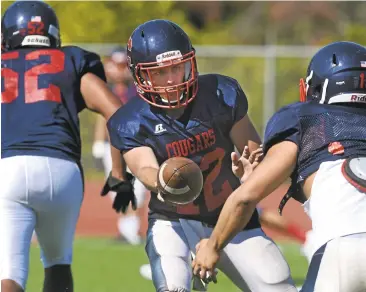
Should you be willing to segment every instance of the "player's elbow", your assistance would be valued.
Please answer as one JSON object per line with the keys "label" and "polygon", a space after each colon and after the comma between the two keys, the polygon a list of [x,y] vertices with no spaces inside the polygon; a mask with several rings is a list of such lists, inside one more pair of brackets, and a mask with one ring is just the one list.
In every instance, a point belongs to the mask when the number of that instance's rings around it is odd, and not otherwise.
{"label": "player's elbow", "polygon": [[239,220],[243,221],[245,216],[251,216],[253,213],[257,205],[257,201],[256,200],[243,195],[239,196],[240,195],[236,196],[233,196],[228,199],[228,201],[230,200],[231,202],[227,203],[232,206],[231,207],[231,211],[230,213],[236,217],[240,217],[241,219]]}
{"label": "player's elbow", "polygon": [[238,204],[246,208],[247,209],[252,209],[254,210],[259,202],[260,201],[252,198],[242,198],[242,199],[238,201]]}
{"label": "player's elbow", "polygon": [[97,76],[91,73],[87,73],[82,77],[81,82],[80,89],[86,105],[88,109],[99,113],[103,115],[107,121],[118,109],[122,104],[118,99],[109,89],[104,81]]}
{"label": "player's elbow", "polygon": [[242,192],[238,192],[235,197],[234,200],[235,200],[237,205],[245,206],[247,208],[252,208],[254,209],[261,199],[261,197],[259,193],[255,191],[247,191],[243,190]]}

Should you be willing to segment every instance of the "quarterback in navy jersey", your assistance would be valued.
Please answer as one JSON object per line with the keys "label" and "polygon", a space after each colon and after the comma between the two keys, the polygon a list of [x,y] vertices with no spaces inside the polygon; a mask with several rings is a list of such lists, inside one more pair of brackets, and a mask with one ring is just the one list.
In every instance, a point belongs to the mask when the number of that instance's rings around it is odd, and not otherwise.
{"label": "quarterback in navy jersey", "polygon": [[350,42],[335,42],[324,47],[315,54],[308,67],[306,81],[301,80],[300,85],[301,102],[288,105],[278,111],[269,121],[265,133],[264,149],[265,157],[246,182],[237,189],[226,203],[210,239],[200,242],[196,259],[194,265],[195,273],[204,275],[208,269],[211,274],[218,259],[219,253],[236,233],[248,224],[258,202],[268,195],[290,176],[292,183],[288,193],[280,203],[280,211],[290,196],[301,202],[312,221],[314,250],[306,281],[302,289],[303,292],[316,291],[366,291],[365,273],[366,269],[366,115],[365,107],[366,103],[366,50],[364,46]]}
{"label": "quarterback in navy jersey", "polygon": [[[35,229],[41,249],[41,257],[45,270],[45,278],[43,291],[73,291],[73,283],[71,269],[73,238],[83,196],[83,177],[80,163],[81,153],[81,143],[78,114],[85,108],[101,113],[107,120],[121,106],[121,102],[115,97],[106,84],[104,71],[99,56],[75,46],[61,47],[58,19],[52,8],[42,1],[18,1],[9,6],[2,17],[1,92],[1,156],[0,167],[2,182],[0,186],[0,268],[1,292],[24,292],[28,275],[29,251],[32,234]],[[117,159],[113,176],[119,179],[123,179],[120,159]],[[120,157],[120,153],[115,149],[113,154]]]}
{"label": "quarterback in navy jersey", "polygon": [[[127,46],[129,64],[140,98],[133,99],[125,106],[116,112],[107,123],[112,145],[121,151],[130,170],[151,192],[149,220],[146,249],[152,269],[152,277],[156,291],[190,291],[192,278],[191,257],[199,240],[209,236],[217,220],[223,205],[230,195],[240,184],[240,180],[243,170],[233,173],[231,165],[237,163],[238,157],[233,152],[235,146],[241,154],[248,143],[250,152],[256,151],[261,143],[260,139],[247,114],[248,102],[243,90],[235,79],[217,74],[198,75],[194,49],[186,33],[176,24],[167,20],[151,20],[137,27],[130,37]],[[248,225],[225,249],[226,258],[220,262],[219,267],[242,291],[281,291],[285,288],[289,291],[296,291],[291,279],[288,266],[277,246],[263,233],[258,220],[258,214],[254,212]],[[159,166],[170,157],[184,156],[196,162],[203,172],[204,184],[202,193],[194,202],[186,205],[172,206],[158,200],[157,177]],[[263,258],[262,264],[258,264],[257,258]]]}

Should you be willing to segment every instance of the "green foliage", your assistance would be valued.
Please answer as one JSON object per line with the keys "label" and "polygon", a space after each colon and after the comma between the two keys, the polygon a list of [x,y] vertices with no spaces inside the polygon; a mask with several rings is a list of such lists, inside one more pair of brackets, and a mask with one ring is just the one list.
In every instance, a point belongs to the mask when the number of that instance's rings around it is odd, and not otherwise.
{"label": "green foliage", "polygon": [[299,82],[300,78],[304,77],[308,64],[309,60],[305,58],[304,59],[290,58],[278,58],[276,72],[277,70],[276,83],[276,107],[279,108],[286,104],[299,101]]}
{"label": "green foliage", "polygon": [[351,41],[359,43],[366,45],[366,37],[364,32],[365,26],[362,24],[347,24],[345,30],[345,37],[344,39],[348,41]]}
{"label": "green foliage", "polygon": [[[346,40],[366,44],[366,38],[364,33],[366,6],[361,2],[353,2],[352,6],[348,2],[330,3],[319,3],[326,6],[315,7],[316,3],[291,3],[285,4],[278,2],[261,3],[257,2],[227,2],[221,6],[226,11],[219,22],[210,22],[201,29],[194,27],[187,19],[187,11],[184,2],[164,1],[68,1],[52,1],[48,3],[55,9],[60,21],[62,43],[118,43],[124,46],[132,31],[139,25],[148,20],[158,18],[172,20],[181,26],[189,35],[194,45],[262,44],[268,40],[271,44],[292,45],[316,45],[321,46],[333,41]],[[200,73],[219,73],[236,78],[243,88],[249,100],[249,113],[259,132],[263,133],[264,127],[263,123],[264,67],[264,59],[258,58],[230,58],[230,51],[227,58],[208,58],[199,57],[198,62]],[[279,58],[276,61],[276,109],[287,103],[297,101],[299,96],[298,89],[299,78],[304,77],[309,59]],[[95,114],[85,111],[81,115],[81,121],[83,145],[83,160],[87,173],[89,168],[94,166],[91,151]],[[287,16],[275,18],[273,12],[281,12],[287,8]],[[13,2],[1,1],[1,13]],[[330,12],[325,17],[320,13],[328,7]]]}
{"label": "green foliage", "polygon": [[[174,9],[174,2],[166,1],[155,2],[129,1],[123,1],[119,2],[115,1],[71,1],[67,2],[63,1],[50,1],[49,4],[55,11],[58,16],[61,29],[61,36],[64,43],[76,42],[113,43],[126,43],[129,36],[136,27],[146,21],[158,18],[169,19],[178,23],[189,33],[194,33],[195,31],[191,25],[185,19],[185,15],[183,11]],[[3,1],[1,7],[2,14],[13,1]]]}

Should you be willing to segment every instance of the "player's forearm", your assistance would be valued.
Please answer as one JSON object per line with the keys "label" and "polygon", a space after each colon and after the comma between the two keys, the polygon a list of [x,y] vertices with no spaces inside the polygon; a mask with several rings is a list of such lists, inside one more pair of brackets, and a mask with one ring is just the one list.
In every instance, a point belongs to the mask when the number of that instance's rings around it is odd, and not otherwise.
{"label": "player's forearm", "polygon": [[222,250],[230,241],[234,236],[242,230],[248,223],[254,211],[256,206],[256,202],[247,200],[243,201],[238,194],[233,193],[228,199],[225,204],[220,214],[219,219],[209,240],[210,244],[214,246],[216,250]]}
{"label": "player's forearm", "polygon": [[259,133],[257,131],[251,121],[250,122],[248,126],[250,128],[248,129],[249,135],[248,143],[249,151],[251,152],[257,149],[262,143]]}
{"label": "player's forearm", "polygon": [[254,211],[257,204],[281,185],[286,178],[290,176],[293,171],[296,164],[297,154],[297,147],[295,143],[285,141],[271,147],[263,161],[258,166],[246,181],[231,194],[225,204],[220,214],[219,219],[210,238],[210,242],[217,250],[221,250],[231,239],[247,225]]}
{"label": "player's forearm", "polygon": [[153,167],[143,167],[136,173],[136,177],[142,182],[147,189],[153,192],[157,193],[158,191],[156,187],[158,171],[160,169]]}

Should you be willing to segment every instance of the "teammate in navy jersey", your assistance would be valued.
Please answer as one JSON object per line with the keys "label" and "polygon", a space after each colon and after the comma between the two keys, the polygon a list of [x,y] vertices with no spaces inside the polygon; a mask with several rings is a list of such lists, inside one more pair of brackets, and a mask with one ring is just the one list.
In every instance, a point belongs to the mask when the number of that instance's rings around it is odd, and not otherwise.
{"label": "teammate in navy jersey", "polygon": [[[28,275],[29,251],[32,234],[35,229],[41,249],[41,257],[45,270],[44,291],[73,291],[73,283],[71,269],[73,238],[83,196],[83,177],[80,163],[81,153],[81,144],[78,114],[85,108],[101,113],[107,120],[121,106],[120,102],[107,87],[103,68],[98,55],[73,46],[61,47],[59,28],[57,17],[52,9],[42,1],[16,1],[6,10],[2,18],[1,103],[2,116],[1,127],[1,148],[0,175],[2,179],[0,186],[0,266],[1,292],[24,292]],[[114,189],[118,191],[124,186],[124,201],[128,198],[134,199],[130,182],[121,183],[119,179]],[[123,179],[120,159],[117,159],[112,170],[114,177]],[[114,154],[120,157],[119,151],[115,149]]]}
{"label": "teammate in navy jersey", "polygon": [[[191,257],[199,240],[209,236],[215,224],[223,205],[234,189],[240,185],[240,181],[231,168],[233,159],[236,165],[239,158],[234,153],[235,146],[241,154],[248,143],[250,152],[254,152],[262,143],[247,114],[248,102],[243,90],[235,79],[217,74],[198,75],[194,49],[187,34],[176,24],[167,20],[151,20],[137,27],[132,34],[127,45],[129,66],[137,87],[138,96],[116,112],[107,123],[112,145],[121,150],[127,165],[135,176],[151,191],[149,222],[146,249],[152,269],[153,282],[157,291],[190,291],[192,278]],[[288,266],[277,246],[265,235],[260,227],[257,212],[251,216],[250,223],[225,249],[225,256],[218,266],[242,291],[297,291],[292,282]],[[204,177],[204,185],[202,193],[196,201],[187,205],[171,206],[158,199],[157,176],[159,166],[169,157],[183,156],[193,160],[200,166]],[[199,281],[195,281],[195,288],[204,289]],[[244,169],[237,169],[237,174]]]}
{"label": "teammate in navy jersey", "polygon": [[302,291],[306,292],[311,291],[365,291],[366,255],[366,129],[366,84],[365,80],[366,66],[366,50],[364,46],[350,42],[335,42],[324,47],[315,54],[308,67],[306,81],[300,81],[301,102],[288,105],[279,110],[269,121],[265,133],[264,149],[265,157],[246,182],[236,190],[226,203],[215,228],[209,240],[202,241],[197,247],[197,255],[194,265],[195,273],[204,276],[208,269],[210,274],[219,258],[219,253],[231,239],[248,224],[258,202],[274,190],[288,178],[292,178],[292,185],[289,192],[281,202],[280,210],[291,196],[303,204],[305,210],[312,220],[312,242],[314,246],[313,255]]}

